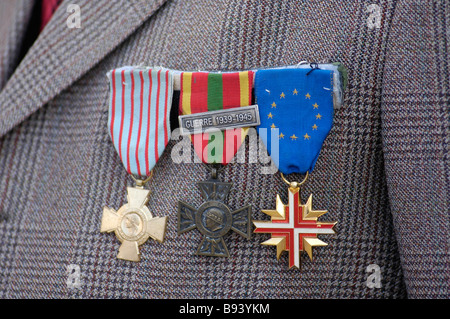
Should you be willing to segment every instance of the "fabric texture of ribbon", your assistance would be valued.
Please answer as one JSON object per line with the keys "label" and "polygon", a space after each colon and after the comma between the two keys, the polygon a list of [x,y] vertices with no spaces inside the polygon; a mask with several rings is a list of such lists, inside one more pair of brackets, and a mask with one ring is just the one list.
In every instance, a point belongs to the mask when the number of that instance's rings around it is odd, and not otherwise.
{"label": "fabric texture of ribbon", "polygon": [[110,82],[110,93],[108,127],[112,141],[128,173],[138,176],[149,176],[151,171],[162,154],[170,138],[171,131],[170,126],[170,113],[173,91],[173,73],[167,69],[157,68],[152,69],[146,68],[123,67],[109,71],[108,75]]}
{"label": "fabric texture of ribbon", "polygon": [[275,164],[283,174],[299,173],[304,174],[313,170],[323,144],[333,124],[333,71],[329,70],[315,69],[313,73],[308,69],[300,69],[290,68],[288,69],[280,69],[258,70],[255,77],[255,89],[256,101],[260,110],[261,124],[258,128],[258,132]]}
{"label": "fabric texture of ribbon", "polygon": [[[180,96],[179,113],[182,115],[246,106],[252,105],[252,95],[254,71],[246,71],[244,72],[222,73],[196,72],[185,72],[181,73],[180,82]],[[208,164],[217,163],[225,164],[229,163],[236,153],[247,135],[248,128],[239,128],[220,131],[195,134],[191,135],[191,140],[197,155],[201,158],[203,162]]]}

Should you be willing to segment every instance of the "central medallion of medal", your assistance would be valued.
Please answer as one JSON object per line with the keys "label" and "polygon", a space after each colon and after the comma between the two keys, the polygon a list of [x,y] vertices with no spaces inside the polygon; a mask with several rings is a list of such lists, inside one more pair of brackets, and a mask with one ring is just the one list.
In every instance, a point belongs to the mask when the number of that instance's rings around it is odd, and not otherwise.
{"label": "central medallion of medal", "polygon": [[148,212],[140,211],[136,211],[132,210],[123,214],[118,214],[123,216],[122,217],[116,230],[116,235],[119,239],[137,241],[139,245],[146,241],[147,237],[144,231],[144,223],[153,217]]}
{"label": "central medallion of medal", "polygon": [[212,237],[221,237],[225,235],[231,228],[232,224],[232,215],[228,207],[222,203],[215,201],[211,201],[205,203],[201,205],[195,217],[197,227],[202,234]]}

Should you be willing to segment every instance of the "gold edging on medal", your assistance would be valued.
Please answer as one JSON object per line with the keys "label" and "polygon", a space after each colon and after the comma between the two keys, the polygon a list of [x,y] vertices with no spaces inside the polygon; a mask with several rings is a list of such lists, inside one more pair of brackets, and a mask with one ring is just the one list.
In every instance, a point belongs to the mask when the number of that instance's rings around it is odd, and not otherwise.
{"label": "gold edging on medal", "polygon": [[136,183],[136,187],[127,187],[127,202],[117,211],[108,207],[104,207],[103,212],[100,232],[114,232],[121,243],[117,258],[130,261],[139,262],[140,258],[139,246],[144,244],[150,237],[160,243],[163,242],[167,225],[167,216],[161,217],[154,217],[146,205],[149,199],[150,190],[144,189],[144,185],[150,180],[153,175],[153,170],[148,178],[144,180],[137,179],[131,174]]}
{"label": "gold edging on medal", "polygon": [[271,217],[271,221],[253,221],[256,228],[253,233],[267,233],[271,234],[271,238],[261,243],[263,245],[276,246],[277,261],[279,260],[283,251],[289,251],[289,268],[295,267],[300,269],[301,265],[301,252],[306,252],[312,261],[313,259],[313,247],[321,247],[329,245],[316,237],[317,235],[330,234],[335,234],[334,227],[337,222],[319,222],[317,219],[328,212],[325,210],[312,210],[312,195],[310,195],[305,205],[301,203],[301,197],[300,195],[301,187],[308,179],[309,173],[307,172],[303,182],[289,182],[281,172],[282,180],[289,185],[288,191],[289,195],[289,204],[285,205],[278,194],[276,198],[276,210],[263,210],[261,211]]}

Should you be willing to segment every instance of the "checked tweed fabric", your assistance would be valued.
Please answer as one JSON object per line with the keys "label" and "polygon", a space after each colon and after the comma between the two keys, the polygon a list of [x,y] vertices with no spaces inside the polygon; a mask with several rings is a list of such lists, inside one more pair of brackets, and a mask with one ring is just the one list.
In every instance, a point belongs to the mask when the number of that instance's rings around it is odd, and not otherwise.
{"label": "checked tweed fabric", "polygon": [[[0,298],[448,298],[449,271],[448,267],[449,131],[449,6],[447,1],[256,1],[113,1],[80,1],[82,24],[80,29],[68,29],[66,25],[68,0],[62,3],[20,65],[10,57],[0,64],[4,82],[0,95]],[[334,125],[303,193],[304,198],[312,192],[317,209],[328,209],[327,220],[338,220],[337,235],[327,239],[328,247],[315,250],[313,263],[304,258],[302,272],[287,270],[287,253],[277,263],[275,249],[259,245],[270,236],[254,234],[248,241],[233,233],[227,239],[230,259],[212,258],[194,255],[199,239],[195,231],[177,236],[176,228],[177,200],[187,201],[198,207],[202,200],[195,183],[208,177],[204,164],[175,164],[170,155],[178,140],[171,141],[157,164],[153,180],[148,186],[151,191],[150,210],[157,216],[170,216],[164,244],[149,241],[142,246],[140,264],[115,259],[119,243],[115,237],[99,232],[103,206],[120,207],[126,202],[126,187],[133,185],[109,139],[107,126],[108,84],[105,72],[124,65],[152,65],[181,70],[238,70],[294,64],[304,60],[320,62],[340,61],[349,69],[349,82],[343,107],[336,112]],[[264,175],[259,172],[263,163],[228,164],[219,178],[234,183],[227,203],[232,208],[252,203],[253,219],[266,219],[260,210],[273,208],[277,192],[286,203],[286,186],[278,174]],[[381,288],[368,288],[366,267],[375,263],[381,267]],[[79,265],[81,273],[81,288],[69,289],[67,267],[72,264]],[[367,6],[377,4],[381,11],[381,28],[369,28]],[[1,53],[19,44],[9,40],[15,30],[0,35]]]}
{"label": "checked tweed fabric", "polygon": [[4,0],[1,5],[0,16],[0,34],[3,36],[0,36],[0,90],[1,90],[13,72],[18,62],[21,51],[21,44],[24,38],[33,7],[33,1],[25,0]]}

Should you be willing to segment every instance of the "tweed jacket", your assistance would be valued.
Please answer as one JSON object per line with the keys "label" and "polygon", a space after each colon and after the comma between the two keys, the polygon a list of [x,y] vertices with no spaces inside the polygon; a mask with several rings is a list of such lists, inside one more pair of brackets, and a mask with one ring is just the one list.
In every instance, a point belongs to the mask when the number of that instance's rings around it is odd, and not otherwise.
{"label": "tweed jacket", "polygon": [[[26,0],[0,2],[0,230],[0,298],[416,298],[449,298],[448,246],[449,240],[449,78],[450,8],[447,1],[377,0],[328,1],[206,0],[89,1],[65,0],[22,60],[19,55],[34,2]],[[277,262],[275,248],[260,245],[269,235],[255,234],[248,240],[234,233],[225,238],[230,254],[230,258],[214,258],[195,255],[201,236],[195,231],[177,235],[177,200],[182,200],[198,207],[202,201],[196,183],[209,177],[203,164],[174,162],[170,154],[178,139],[170,141],[147,187],[151,192],[148,208],[156,215],[169,217],[165,241],[161,244],[151,240],[141,246],[141,261],[137,263],[116,259],[119,242],[115,236],[99,232],[103,206],[119,208],[126,202],[126,187],[133,185],[112,145],[107,127],[109,90],[106,72],[125,65],[161,66],[179,70],[242,70],[295,64],[303,60],[318,62],[341,62],[347,67],[349,80],[342,107],[335,112],[334,125],[324,144],[314,171],[303,189],[303,197],[313,192],[315,208],[329,210],[323,221],[337,221],[336,236],[324,238],[329,246],[315,249],[313,261],[303,258],[301,271],[287,268],[287,252]],[[260,210],[274,208],[277,193],[286,203],[287,189],[279,174],[259,174],[262,162],[228,164],[220,174],[221,180],[234,183],[226,203],[235,209],[251,203],[255,220],[268,219]],[[69,27],[69,4],[80,5],[81,28]],[[68,287],[68,265],[78,265],[81,281],[80,287]],[[369,265],[379,265],[381,282],[379,288],[368,285]],[[379,11],[379,24],[373,22],[373,4]]]}

